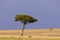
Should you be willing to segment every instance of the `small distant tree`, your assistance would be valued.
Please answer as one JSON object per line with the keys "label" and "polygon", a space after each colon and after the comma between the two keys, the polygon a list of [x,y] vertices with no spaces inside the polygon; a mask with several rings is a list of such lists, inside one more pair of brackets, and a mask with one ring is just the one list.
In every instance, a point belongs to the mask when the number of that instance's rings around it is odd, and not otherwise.
{"label": "small distant tree", "polygon": [[50,30],[53,30],[53,28],[50,28]]}
{"label": "small distant tree", "polygon": [[25,28],[25,25],[29,23],[32,23],[37,21],[38,20],[28,15],[22,14],[20,15],[16,15],[15,17],[15,21],[19,21],[23,24],[21,36],[23,36],[23,32]]}

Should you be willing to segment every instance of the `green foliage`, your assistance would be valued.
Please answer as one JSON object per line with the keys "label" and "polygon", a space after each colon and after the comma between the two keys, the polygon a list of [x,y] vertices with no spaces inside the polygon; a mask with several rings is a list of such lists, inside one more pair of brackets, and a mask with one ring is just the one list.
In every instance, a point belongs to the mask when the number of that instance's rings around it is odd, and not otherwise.
{"label": "green foliage", "polygon": [[28,15],[22,14],[20,15],[16,15],[15,17],[15,21],[21,21],[21,23],[26,23],[24,24],[36,22],[38,20]]}

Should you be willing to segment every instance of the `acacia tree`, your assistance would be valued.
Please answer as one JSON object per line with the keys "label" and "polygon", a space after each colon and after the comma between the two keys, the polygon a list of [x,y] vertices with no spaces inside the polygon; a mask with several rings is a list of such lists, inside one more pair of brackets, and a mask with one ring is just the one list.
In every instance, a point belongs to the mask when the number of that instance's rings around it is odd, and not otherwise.
{"label": "acacia tree", "polygon": [[20,15],[16,15],[15,17],[15,21],[19,21],[23,24],[21,36],[23,36],[23,32],[25,28],[25,25],[31,23],[36,22],[38,20],[28,15],[22,14]]}

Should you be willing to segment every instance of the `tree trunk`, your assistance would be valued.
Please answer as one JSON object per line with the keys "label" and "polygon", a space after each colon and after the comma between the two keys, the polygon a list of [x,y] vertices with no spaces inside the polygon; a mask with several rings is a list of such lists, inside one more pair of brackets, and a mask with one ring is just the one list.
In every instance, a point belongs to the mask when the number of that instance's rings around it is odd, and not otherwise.
{"label": "tree trunk", "polygon": [[25,28],[25,24],[23,23],[22,31],[21,36],[23,36],[24,30]]}

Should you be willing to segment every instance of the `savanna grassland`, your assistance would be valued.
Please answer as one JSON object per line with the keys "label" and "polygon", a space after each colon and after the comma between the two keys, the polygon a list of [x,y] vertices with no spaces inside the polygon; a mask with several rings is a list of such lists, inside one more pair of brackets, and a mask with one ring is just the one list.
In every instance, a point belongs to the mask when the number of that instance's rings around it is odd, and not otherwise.
{"label": "savanna grassland", "polygon": [[50,29],[37,29],[25,30],[24,32],[24,36],[23,37],[19,34],[21,34],[21,30],[0,30],[0,40],[60,40],[60,28],[53,28],[52,30]]}

